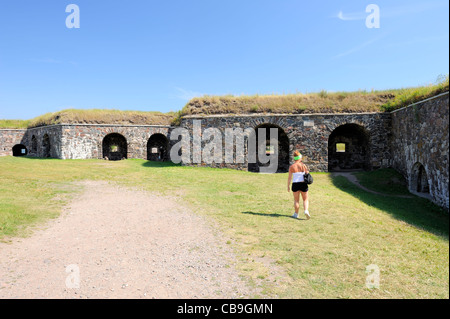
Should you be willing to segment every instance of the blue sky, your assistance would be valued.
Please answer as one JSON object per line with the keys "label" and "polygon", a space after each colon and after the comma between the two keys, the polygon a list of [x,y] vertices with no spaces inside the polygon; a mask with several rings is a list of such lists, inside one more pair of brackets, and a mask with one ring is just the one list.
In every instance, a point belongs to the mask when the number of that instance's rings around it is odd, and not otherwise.
{"label": "blue sky", "polygon": [[[200,95],[293,93],[302,92],[385,89],[422,85],[434,82],[439,75],[449,73],[449,4],[448,0],[410,1],[353,0],[339,1],[263,0],[167,0],[163,1],[145,0],[113,1],[89,0],[4,0],[0,6],[0,119],[28,119],[49,112],[70,108],[100,108],[167,112],[181,109],[191,97]],[[78,5],[80,12],[80,29],[66,28],[66,6],[72,3]],[[366,28],[366,6],[373,3],[380,7],[380,28]]]}

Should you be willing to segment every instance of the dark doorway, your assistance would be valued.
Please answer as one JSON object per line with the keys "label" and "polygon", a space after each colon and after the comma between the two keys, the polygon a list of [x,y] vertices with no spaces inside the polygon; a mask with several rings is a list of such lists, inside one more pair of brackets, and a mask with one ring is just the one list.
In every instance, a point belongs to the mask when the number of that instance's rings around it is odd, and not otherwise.
{"label": "dark doorway", "polygon": [[370,142],[369,133],[362,126],[355,124],[345,124],[335,129],[330,135],[328,145],[328,171],[353,170],[368,170],[371,168],[370,161]]}
{"label": "dark doorway", "polygon": [[420,163],[416,163],[413,167],[412,171],[411,180],[411,187],[413,191],[420,193],[428,193],[431,191],[430,190],[427,173],[425,167]]}
{"label": "dark doorway", "polygon": [[26,156],[28,153],[27,149],[24,145],[20,144],[16,144],[12,149],[13,155],[15,157]]}
{"label": "dark doorway", "polygon": [[33,134],[31,141],[31,152],[35,157],[37,154],[37,138]]}
{"label": "dark doorway", "polygon": [[108,160],[117,161],[127,159],[127,141],[125,137],[117,133],[113,133],[106,136],[103,140],[102,144],[103,154],[103,158]]}
{"label": "dark doorway", "polygon": [[[285,173],[289,171],[290,164],[289,159],[289,139],[287,135],[284,130],[280,127],[276,125],[272,124],[263,124],[255,127],[256,141],[257,144],[259,140],[258,136],[259,132],[259,129],[265,129],[266,141],[266,155],[273,151],[270,146],[270,129],[274,128],[278,130],[278,164],[277,173]],[[269,166],[270,163],[264,164],[259,161],[259,154],[258,147],[256,147],[256,163],[248,163],[248,172],[260,172],[261,167]]]}
{"label": "dark doorway", "polygon": [[158,133],[151,136],[147,144],[147,160],[152,161],[168,161],[169,159],[169,141],[166,136],[163,135]]}
{"label": "dark doorway", "polygon": [[50,138],[48,134],[45,134],[43,137],[43,157],[46,158],[50,158],[51,156],[51,147]]}

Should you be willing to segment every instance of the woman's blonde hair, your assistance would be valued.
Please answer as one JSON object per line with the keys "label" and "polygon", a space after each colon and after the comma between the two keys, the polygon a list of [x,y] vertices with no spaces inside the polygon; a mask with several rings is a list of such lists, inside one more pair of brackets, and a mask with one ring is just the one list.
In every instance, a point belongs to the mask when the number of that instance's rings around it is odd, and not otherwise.
{"label": "woman's blonde hair", "polygon": [[300,152],[296,150],[297,151],[294,151],[293,155],[294,159],[295,157],[299,157],[302,158],[302,156]]}

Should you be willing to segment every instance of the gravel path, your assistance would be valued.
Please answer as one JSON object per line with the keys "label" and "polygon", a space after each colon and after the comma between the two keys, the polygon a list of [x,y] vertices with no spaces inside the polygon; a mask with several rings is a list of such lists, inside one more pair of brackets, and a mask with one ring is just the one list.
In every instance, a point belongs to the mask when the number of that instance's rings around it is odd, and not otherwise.
{"label": "gravel path", "polygon": [[226,245],[226,240],[203,218],[178,205],[172,199],[101,182],[83,182],[84,192],[67,207],[59,218],[52,220],[28,238],[16,239],[10,244],[0,243],[0,298],[189,298],[249,298],[255,293],[240,278],[233,265],[235,257]]}

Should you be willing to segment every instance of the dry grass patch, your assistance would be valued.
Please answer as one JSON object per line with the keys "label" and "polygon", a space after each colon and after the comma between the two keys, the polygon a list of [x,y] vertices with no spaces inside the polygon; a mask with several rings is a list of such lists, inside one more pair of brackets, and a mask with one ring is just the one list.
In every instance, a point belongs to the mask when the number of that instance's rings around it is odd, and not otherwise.
{"label": "dry grass patch", "polygon": [[448,76],[438,78],[437,82],[427,86],[379,91],[335,92],[331,93],[326,91],[306,94],[270,95],[236,96],[232,95],[220,96],[205,96],[192,99],[181,111],[181,116],[190,115],[238,114],[264,113],[277,114],[303,114],[326,113],[351,113],[374,112],[388,112],[437,95],[449,91],[449,78]]}
{"label": "dry grass patch", "polygon": [[33,119],[30,122],[29,127],[35,127],[48,125],[61,124],[112,124],[135,125],[170,125],[174,118],[174,113],[149,112],[135,111],[105,110],[98,109],[84,110],[70,109],[52,113],[48,113]]}
{"label": "dry grass patch", "polygon": [[207,96],[192,99],[182,110],[182,115],[189,115],[236,114],[263,113],[283,114],[338,113],[378,112],[380,107],[396,96],[391,93],[385,92],[375,93],[357,92],[349,93],[345,92],[335,93],[322,92],[315,94],[268,95],[240,96],[241,97],[232,96]]}

